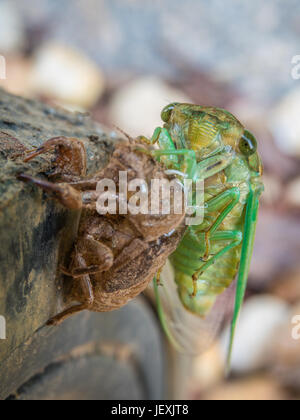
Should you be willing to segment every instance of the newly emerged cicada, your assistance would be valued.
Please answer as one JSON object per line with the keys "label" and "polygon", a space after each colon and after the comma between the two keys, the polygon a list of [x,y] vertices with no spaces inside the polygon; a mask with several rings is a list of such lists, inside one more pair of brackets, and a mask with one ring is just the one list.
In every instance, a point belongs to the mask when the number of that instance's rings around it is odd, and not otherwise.
{"label": "newly emerged cicada", "polygon": [[[176,347],[194,353],[203,350],[210,342],[221,323],[230,293],[227,292],[237,276],[236,296],[228,357],[229,363],[237,320],[239,315],[245,292],[253,248],[259,203],[259,198],[263,190],[261,178],[263,170],[261,160],[257,151],[257,140],[232,114],[223,109],[187,104],[173,103],[164,108],[161,115],[165,125],[155,131],[150,143],[157,143],[159,150],[156,155],[169,156],[164,162],[168,167],[185,172],[193,181],[200,180],[204,181],[204,216],[201,223],[188,227],[182,241],[171,256],[169,269],[162,275],[162,288],[154,282],[159,314],[165,331]],[[196,343],[195,338],[200,343],[201,349]]]}

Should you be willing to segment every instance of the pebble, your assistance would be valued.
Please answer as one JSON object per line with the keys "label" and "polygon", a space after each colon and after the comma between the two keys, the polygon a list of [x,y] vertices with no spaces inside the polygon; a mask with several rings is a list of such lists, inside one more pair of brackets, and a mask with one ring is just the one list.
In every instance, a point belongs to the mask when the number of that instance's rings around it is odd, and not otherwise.
{"label": "pebble", "polygon": [[[288,319],[289,309],[287,303],[280,299],[269,295],[260,295],[249,299],[244,304],[238,324],[234,342],[231,367],[234,373],[242,374],[265,367],[269,362],[270,343],[278,328]],[[223,340],[224,346],[227,350],[229,330],[228,328]]]}
{"label": "pebble", "polygon": [[277,332],[276,336],[274,337],[272,346],[274,355],[277,362],[283,364],[291,366],[300,366],[300,300],[291,310],[288,319]]}
{"label": "pebble", "polygon": [[290,156],[300,158],[300,121],[299,117],[300,99],[300,88],[297,88],[288,93],[269,115],[268,120],[268,125],[280,150]]}
{"label": "pebble", "polygon": [[277,377],[280,382],[286,387],[293,388],[299,395],[300,389],[300,299],[290,311],[289,317],[285,324],[279,329],[274,337],[272,344],[272,350],[270,355],[272,371]]}
{"label": "pebble", "polygon": [[111,121],[132,136],[144,135],[148,137],[151,137],[155,128],[162,125],[160,115],[163,107],[172,102],[193,102],[179,90],[170,87],[162,80],[154,76],[146,76],[137,79],[131,82],[116,92],[112,99],[109,112]]}
{"label": "pebble", "polygon": [[40,47],[36,54],[31,77],[31,81],[33,88],[36,93],[58,101],[59,103],[68,105],[74,109],[88,109],[94,105],[99,99],[104,90],[105,85],[103,75],[96,65],[80,52],[60,44],[52,43],[46,43]]}

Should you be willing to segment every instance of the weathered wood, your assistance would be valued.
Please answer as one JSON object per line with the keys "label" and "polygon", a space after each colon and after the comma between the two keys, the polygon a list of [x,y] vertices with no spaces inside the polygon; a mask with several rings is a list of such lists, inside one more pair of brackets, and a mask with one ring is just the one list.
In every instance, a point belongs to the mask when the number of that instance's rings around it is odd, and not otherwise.
{"label": "weathered wood", "polygon": [[133,399],[137,398],[148,399],[161,399],[164,395],[164,380],[165,372],[163,348],[161,337],[153,312],[145,304],[143,298],[139,298],[118,311],[102,314],[85,312],[67,320],[59,327],[43,327],[33,335],[10,355],[1,366],[0,381],[0,398],[7,398],[10,394],[13,399],[77,399],[80,392],[82,399]]}
{"label": "weathered wood", "polygon": [[[111,314],[83,314],[63,325],[54,331],[44,326],[48,319],[65,307],[62,290],[62,277],[57,270],[58,265],[67,259],[77,231],[79,212],[66,210],[38,189],[17,180],[17,174],[23,172],[41,176],[52,168],[50,155],[38,158],[26,165],[17,155],[42,144],[46,139],[56,136],[69,136],[79,138],[84,142],[88,155],[88,172],[92,173],[106,164],[113,149],[115,138],[85,115],[69,113],[38,102],[17,97],[0,90],[0,285],[0,315],[5,317],[7,325],[7,340],[0,340],[0,397],[5,398],[35,375],[79,345],[85,344],[94,340],[98,341],[105,337],[111,342],[121,334],[126,345],[130,342],[130,338],[136,337],[138,346],[145,341],[146,334],[137,335],[138,325],[131,325],[136,313],[137,321],[146,309],[137,308],[135,304],[119,312]],[[158,366],[162,359],[156,355],[156,360],[150,358],[140,361],[147,366],[150,360]],[[148,330],[157,335],[155,320],[151,319]],[[101,352],[97,351],[93,355],[91,363],[101,358]],[[156,345],[148,348],[161,353],[156,336]],[[154,392],[156,398],[160,398],[161,386]],[[87,363],[87,371],[91,366]],[[129,338],[124,338],[125,332]],[[151,369],[146,373],[151,375]],[[162,381],[157,377],[158,383]],[[145,348],[145,354],[149,351]]]}

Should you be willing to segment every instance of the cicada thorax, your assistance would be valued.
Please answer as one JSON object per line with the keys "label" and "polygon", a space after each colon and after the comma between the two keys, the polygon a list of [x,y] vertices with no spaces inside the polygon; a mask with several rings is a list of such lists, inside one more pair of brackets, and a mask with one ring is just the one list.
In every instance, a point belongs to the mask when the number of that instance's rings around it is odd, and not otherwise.
{"label": "cicada thorax", "polygon": [[195,151],[198,160],[222,150],[225,146],[229,146],[234,149],[236,148],[238,139],[242,136],[244,129],[242,125],[233,115],[226,111],[218,108],[208,107],[204,107],[195,105],[191,106],[186,104],[180,104],[175,107],[169,122],[165,126],[170,132],[171,136],[177,145],[177,148],[187,148]]}
{"label": "cicada thorax", "polygon": [[187,133],[186,137],[190,143],[188,146],[192,149],[196,151],[202,150],[210,145],[215,138],[219,135],[220,131],[216,124],[217,122],[216,118],[211,116],[208,114],[203,112],[199,118],[195,118],[187,120]]}

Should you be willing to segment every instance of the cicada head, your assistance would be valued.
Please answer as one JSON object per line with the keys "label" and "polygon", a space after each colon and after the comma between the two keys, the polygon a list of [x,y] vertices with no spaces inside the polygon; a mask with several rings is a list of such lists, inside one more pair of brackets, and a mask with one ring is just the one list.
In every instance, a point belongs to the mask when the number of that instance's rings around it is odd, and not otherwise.
{"label": "cicada head", "polygon": [[207,107],[189,104],[172,103],[164,108],[161,115],[166,127],[170,133],[178,148],[188,148],[195,151],[199,159],[205,158],[221,151],[228,145],[235,149],[244,131],[242,124],[231,114],[227,111],[219,108]]}

